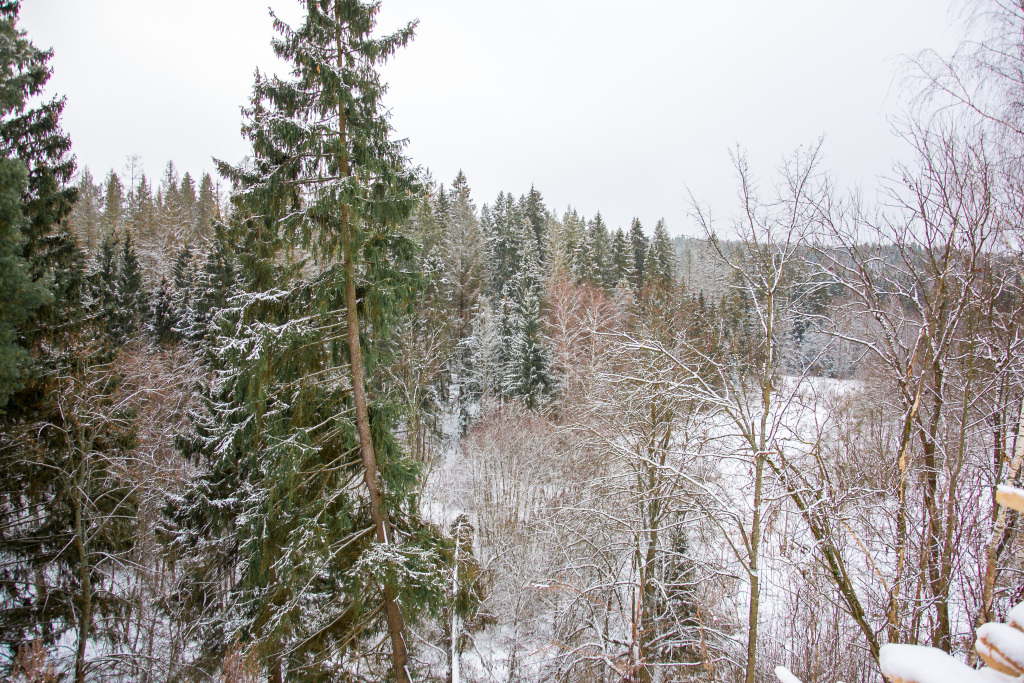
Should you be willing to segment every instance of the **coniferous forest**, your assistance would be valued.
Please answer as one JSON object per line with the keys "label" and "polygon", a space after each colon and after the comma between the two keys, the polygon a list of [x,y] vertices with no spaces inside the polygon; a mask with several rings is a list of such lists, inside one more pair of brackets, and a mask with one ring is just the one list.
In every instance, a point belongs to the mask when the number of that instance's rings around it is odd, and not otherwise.
{"label": "coniferous forest", "polygon": [[161,178],[147,177],[137,159],[103,176],[81,165],[60,121],[66,100],[46,93],[52,54],[18,26],[19,2],[2,0],[0,21],[0,679],[15,681],[269,681],[445,681],[922,683],[1024,681],[1024,507],[1015,503],[1024,473],[1024,2],[985,2],[986,33],[947,60],[929,53],[912,61],[911,114],[898,130],[913,155],[870,195],[839,188],[823,162],[821,141],[795,151],[770,178],[756,178],[742,149],[734,153],[738,203],[722,221],[695,198],[690,212],[699,237],[671,237],[666,223],[618,225],[548,204],[537,186],[478,198],[465,174],[441,181],[413,163],[389,124],[380,67],[414,39],[415,21],[390,35],[375,31],[378,0],[306,0],[301,23],[274,22],[273,50],[289,67],[282,77],[258,73],[240,123],[251,153],[194,178],[168,162]]}

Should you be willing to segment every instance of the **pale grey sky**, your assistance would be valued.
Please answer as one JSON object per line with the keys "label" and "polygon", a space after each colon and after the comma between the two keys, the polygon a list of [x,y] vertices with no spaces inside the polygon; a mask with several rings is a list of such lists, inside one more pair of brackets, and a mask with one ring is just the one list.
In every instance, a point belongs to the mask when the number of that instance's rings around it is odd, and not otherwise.
{"label": "pale grey sky", "polygon": [[[862,185],[868,192],[906,151],[889,124],[905,103],[899,80],[900,57],[928,48],[950,53],[961,36],[961,23],[946,0],[765,0],[700,1],[520,0],[500,3],[481,0],[384,0],[380,27],[385,30],[419,17],[417,39],[384,69],[397,134],[410,139],[409,156],[445,183],[463,168],[478,204],[492,201],[499,190],[524,193],[532,182],[559,213],[570,203],[589,218],[600,209],[610,227],[625,226],[635,214],[648,230],[663,216],[673,234],[694,232],[688,216],[688,189],[724,216],[734,209],[735,183],[728,151],[742,144],[765,181],[784,155],[824,134],[825,163],[843,185]],[[65,120],[80,166],[89,165],[96,177],[124,166],[126,155],[139,154],[148,174],[158,178],[168,158],[193,174],[212,169],[211,156],[236,161],[248,152],[240,133],[239,107],[248,100],[254,68],[280,69],[269,47],[272,30],[265,0],[23,0],[21,25],[39,47],[54,47],[52,90],[68,96]],[[299,20],[302,6],[295,0],[269,0],[284,19]]]}

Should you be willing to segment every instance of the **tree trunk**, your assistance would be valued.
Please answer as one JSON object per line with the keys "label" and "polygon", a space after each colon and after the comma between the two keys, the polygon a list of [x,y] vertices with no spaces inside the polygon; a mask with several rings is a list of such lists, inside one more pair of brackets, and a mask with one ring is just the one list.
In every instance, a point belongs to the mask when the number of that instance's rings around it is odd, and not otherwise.
{"label": "tree trunk", "polygon": [[85,540],[85,525],[83,515],[82,497],[84,492],[85,466],[83,450],[73,481],[72,497],[75,517],[75,545],[79,560],[78,570],[81,587],[81,608],[78,627],[78,638],[75,663],[75,683],[85,683],[86,666],[85,655],[86,647],[91,625],[92,610],[90,565]]}
{"label": "tree trunk", "polygon": [[[347,327],[350,356],[351,376],[361,457],[364,467],[364,478],[369,494],[372,518],[376,531],[377,543],[388,544],[387,522],[382,493],[378,486],[377,464],[372,441],[365,389],[355,282],[355,259],[359,251],[349,220],[347,206],[342,206],[341,231],[343,240]],[[407,666],[408,655],[404,635],[404,619],[396,598],[395,587],[385,584],[383,588],[385,609],[392,646],[392,658],[396,681],[400,683],[409,683],[410,678]],[[341,173],[347,177],[350,173],[347,153],[347,129],[346,114],[343,102],[338,102],[339,131],[344,152],[341,161]],[[344,68],[344,52],[339,29],[337,36],[337,61],[339,69]],[[338,23],[342,22],[340,3],[335,1],[335,16]]]}
{"label": "tree trunk", "polygon": [[[365,390],[359,332],[355,283],[355,270],[352,258],[346,254],[345,264],[347,316],[351,374],[361,457],[364,467],[364,478],[369,494],[372,518],[376,529],[377,543],[388,544],[386,512],[384,508],[383,493],[379,490],[377,466],[371,434]],[[404,636],[404,619],[397,601],[394,587],[384,584],[384,599],[389,631],[393,648],[392,656],[396,679],[400,683],[408,683],[407,652]]]}
{"label": "tree trunk", "polygon": [[751,530],[750,557],[749,567],[750,581],[750,603],[748,613],[748,637],[745,679],[745,683],[755,683],[757,637],[759,613],[759,569],[758,562],[759,556],[761,513],[761,493],[763,478],[764,457],[763,453],[757,453],[755,460],[754,512]]}
{"label": "tree trunk", "polygon": [[[992,620],[992,608],[994,597],[994,588],[999,552],[1003,545],[1006,532],[1007,510],[1004,506],[997,506],[996,518],[990,540],[986,548],[986,563],[983,587],[982,605],[976,623],[978,627]],[[1009,466],[1006,482],[1013,484],[1024,460],[1024,403],[1022,403],[1021,415],[1018,421],[1018,430],[1016,439],[1014,456]]]}

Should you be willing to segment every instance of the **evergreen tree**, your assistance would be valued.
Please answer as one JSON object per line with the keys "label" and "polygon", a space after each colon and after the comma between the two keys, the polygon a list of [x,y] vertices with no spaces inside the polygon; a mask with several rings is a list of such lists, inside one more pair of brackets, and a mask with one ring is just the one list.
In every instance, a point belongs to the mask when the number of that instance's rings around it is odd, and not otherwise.
{"label": "evergreen tree", "polygon": [[27,173],[22,163],[9,159],[0,159],[0,409],[5,406],[10,396],[23,387],[29,373],[31,358],[27,350],[18,344],[20,329],[51,294],[38,282],[32,282],[29,271],[29,264],[22,254],[22,228],[25,223],[21,205],[21,198],[26,188]]}
{"label": "evergreen tree", "polygon": [[562,247],[568,271],[577,282],[582,281],[586,278],[590,261],[589,246],[586,240],[586,223],[583,217],[579,216],[575,210],[570,207],[564,212],[562,220]]}
{"label": "evergreen tree", "polygon": [[198,231],[199,225],[198,202],[195,184],[189,172],[185,172],[178,187],[179,212],[176,219],[186,239],[191,242],[197,240],[202,234]]}
{"label": "evergreen tree", "polygon": [[129,224],[131,229],[140,241],[153,239],[156,235],[158,218],[156,205],[151,186],[143,172],[133,193],[133,201],[129,218]]}
{"label": "evergreen tree", "polygon": [[553,384],[548,373],[550,364],[541,339],[540,309],[542,297],[542,278],[535,234],[522,212],[522,202],[516,203],[509,193],[500,193],[492,208],[484,206],[482,222],[487,239],[489,269],[491,274],[490,303],[495,315],[495,323],[500,341],[495,358],[500,375],[491,383],[502,395],[521,398],[531,407],[539,405],[542,396],[550,392]]}
{"label": "evergreen tree", "polygon": [[487,255],[487,269],[489,274],[488,293],[492,298],[504,296],[506,285],[520,273],[527,271],[537,272],[538,262],[536,241],[532,228],[522,212],[522,208],[510,193],[500,192],[493,205],[483,207],[481,221],[486,241]]}
{"label": "evergreen tree", "polygon": [[116,303],[115,315],[108,325],[113,343],[119,344],[134,337],[140,328],[142,318],[148,307],[148,296],[143,287],[142,272],[135,249],[132,233],[128,230],[121,245],[116,279],[115,283]]}
{"label": "evergreen tree", "polygon": [[521,213],[530,226],[536,241],[536,251],[539,263],[547,263],[549,258],[548,253],[547,236],[548,211],[543,201],[542,194],[531,185],[529,193],[521,197],[519,201]]}
{"label": "evergreen tree", "polygon": [[93,258],[90,276],[91,280],[91,291],[94,305],[96,309],[94,318],[102,325],[109,326],[117,318],[117,303],[116,282],[118,275],[118,237],[116,231],[108,231],[104,236],[96,253]]}
{"label": "evergreen tree", "polygon": [[633,259],[634,279],[632,283],[635,289],[638,291],[644,286],[646,275],[646,259],[649,248],[649,241],[644,233],[639,219],[634,218],[631,225],[628,235],[631,247]]}
{"label": "evergreen tree", "polygon": [[543,342],[540,317],[540,297],[536,288],[528,288],[520,296],[519,302],[509,300],[503,311],[502,348],[498,358],[502,364],[502,378],[506,395],[521,399],[528,408],[534,409],[539,407],[554,388],[554,381],[550,371],[550,357]]}
{"label": "evergreen tree", "polygon": [[101,220],[102,233],[106,235],[119,231],[125,226],[125,201],[123,184],[115,172],[110,171],[105,182],[103,209]]}
{"label": "evergreen tree", "polygon": [[[207,542],[214,554],[225,544],[236,549],[240,572],[231,609],[236,635],[257,648],[274,682],[316,675],[338,676],[344,645],[378,627],[381,613],[392,645],[392,668],[397,681],[410,680],[405,621],[440,607],[446,582],[438,537],[420,522],[415,502],[417,466],[399,450],[393,435],[394,413],[385,396],[368,395],[384,337],[419,284],[412,270],[413,244],[396,229],[419,203],[419,187],[390,131],[380,100],[383,90],[376,68],[412,37],[413,25],[383,38],[372,36],[379,4],[338,0],[307,3],[304,23],[294,29],[277,20],[276,54],[292,64],[292,80],[258,77],[244,129],[255,154],[241,166],[218,165],[235,186],[236,245],[244,291],[230,298],[231,309],[218,315],[225,339],[213,347],[225,370],[210,394],[210,419],[191,443],[210,460],[211,471],[182,503],[175,516],[181,541],[216,532]],[[281,250],[299,246],[311,253],[319,268],[315,278],[298,280],[304,263],[277,260]],[[355,466],[361,471],[365,498],[347,486]],[[302,618],[307,603],[317,604],[324,621]],[[219,506],[216,497],[237,489],[233,505]],[[359,453],[358,465],[347,465],[351,451]]]}
{"label": "evergreen tree", "polygon": [[158,343],[163,344],[170,344],[177,340],[174,330],[174,306],[171,286],[166,277],[162,277],[160,282],[154,294],[150,316],[152,320],[152,331]]}
{"label": "evergreen tree", "polygon": [[663,218],[656,225],[653,237],[650,243],[645,260],[646,267],[645,284],[650,286],[669,287],[675,281],[677,270],[677,257],[672,243],[668,235]]}
{"label": "evergreen tree", "polygon": [[209,239],[213,236],[213,224],[220,219],[219,210],[219,201],[213,181],[209,173],[204,173],[201,180],[195,212],[196,224],[195,231],[200,238]]}
{"label": "evergreen tree", "polygon": [[102,232],[101,225],[102,189],[95,183],[90,170],[86,167],[82,171],[78,184],[78,197],[71,214],[70,219],[72,231],[79,239],[84,241],[86,250],[91,253],[97,247]]}
{"label": "evergreen tree", "polygon": [[635,269],[635,261],[631,245],[621,227],[615,233],[612,240],[610,273],[614,278],[614,286],[626,285],[630,287],[636,278]]}
{"label": "evergreen tree", "polygon": [[589,223],[586,235],[586,240],[588,245],[589,259],[586,280],[597,287],[612,287],[615,283],[611,280],[609,272],[609,265],[611,246],[611,242],[607,227],[602,218],[599,211]]}
{"label": "evergreen tree", "polygon": [[458,317],[460,321],[459,338],[464,339],[470,332],[472,316],[482,285],[484,252],[484,240],[475,206],[472,200],[466,176],[460,170],[453,182],[449,192],[440,194],[438,212],[443,227],[441,251],[444,262],[445,280],[451,284]]}
{"label": "evergreen tree", "polygon": [[181,180],[172,160],[167,162],[158,194],[158,222],[162,239],[166,248],[178,249],[187,244],[191,244],[192,226],[189,213],[186,209],[179,187]]}

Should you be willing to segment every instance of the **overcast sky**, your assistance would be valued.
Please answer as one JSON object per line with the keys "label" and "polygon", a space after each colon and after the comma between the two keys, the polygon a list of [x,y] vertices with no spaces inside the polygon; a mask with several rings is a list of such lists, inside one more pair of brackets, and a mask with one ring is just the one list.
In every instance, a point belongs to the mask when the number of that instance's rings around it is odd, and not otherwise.
{"label": "overcast sky", "polygon": [[[569,203],[588,217],[600,210],[611,227],[624,226],[637,215],[648,230],[663,216],[673,234],[694,232],[688,216],[688,190],[725,217],[735,208],[735,181],[728,152],[741,144],[766,184],[782,156],[825,135],[825,164],[844,186],[861,185],[868,193],[906,152],[889,123],[906,104],[899,76],[901,57],[928,48],[950,53],[961,36],[961,23],[947,0],[730,0],[617,1],[595,0],[384,0],[380,26],[386,30],[418,17],[417,39],[385,68],[396,134],[409,139],[410,158],[445,183],[463,168],[478,204],[492,201],[500,190],[522,194],[533,184],[560,213]],[[235,162],[248,152],[240,133],[240,106],[248,100],[254,69],[281,70],[268,45],[272,30],[265,0],[23,0],[21,25],[38,46],[54,48],[52,90],[68,97],[64,121],[80,165],[88,165],[96,177],[124,166],[126,155],[138,154],[148,175],[159,176],[168,159],[195,175],[212,168],[211,156]],[[270,5],[286,20],[302,17],[297,0],[271,0]]]}

